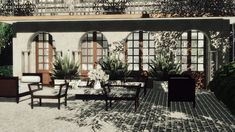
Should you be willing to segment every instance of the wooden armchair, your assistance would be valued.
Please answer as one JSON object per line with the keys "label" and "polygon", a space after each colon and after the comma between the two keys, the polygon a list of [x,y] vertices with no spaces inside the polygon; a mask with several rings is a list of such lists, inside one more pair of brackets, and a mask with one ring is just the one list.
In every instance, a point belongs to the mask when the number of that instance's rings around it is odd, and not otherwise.
{"label": "wooden armchair", "polygon": [[60,100],[63,96],[65,99],[65,106],[67,106],[67,95],[68,87],[69,87],[68,83],[61,84],[57,85],[59,86],[59,89],[44,89],[40,88],[40,84],[38,83],[32,83],[28,85],[30,91],[31,97],[31,107],[33,110],[33,104],[34,98],[38,98],[39,100],[39,104],[41,107],[41,100],[44,99],[57,99],[58,101],[58,109],[60,109]]}

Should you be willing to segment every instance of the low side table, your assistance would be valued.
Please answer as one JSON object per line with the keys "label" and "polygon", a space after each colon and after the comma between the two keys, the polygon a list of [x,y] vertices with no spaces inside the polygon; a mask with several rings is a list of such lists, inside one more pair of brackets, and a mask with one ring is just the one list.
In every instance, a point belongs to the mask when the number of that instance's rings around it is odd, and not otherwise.
{"label": "low side table", "polygon": [[[107,95],[103,94],[105,93],[101,93],[97,92],[99,93],[89,93],[79,94],[75,94],[75,99],[82,100],[105,100],[106,104],[106,106],[105,110],[107,111],[108,110],[108,106]],[[89,88],[92,89],[94,88]]]}

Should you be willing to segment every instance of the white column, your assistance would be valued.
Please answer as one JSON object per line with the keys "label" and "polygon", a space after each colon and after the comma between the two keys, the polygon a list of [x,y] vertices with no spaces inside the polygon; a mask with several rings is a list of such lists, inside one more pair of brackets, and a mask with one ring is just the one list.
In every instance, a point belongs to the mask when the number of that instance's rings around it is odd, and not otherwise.
{"label": "white column", "polygon": [[25,73],[29,72],[29,51],[23,51],[24,61],[23,67],[25,68],[23,68]]}
{"label": "white column", "polygon": [[79,57],[80,51],[73,51],[73,57],[75,61],[81,63],[79,61]]}

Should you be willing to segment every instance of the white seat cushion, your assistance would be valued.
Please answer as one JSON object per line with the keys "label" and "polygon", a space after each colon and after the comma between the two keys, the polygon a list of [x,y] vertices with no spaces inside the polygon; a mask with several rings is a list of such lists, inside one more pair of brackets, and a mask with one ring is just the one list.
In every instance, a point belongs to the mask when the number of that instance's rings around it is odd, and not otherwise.
{"label": "white seat cushion", "polygon": [[53,96],[58,95],[58,90],[50,89],[42,89],[44,90],[37,91],[33,93],[34,95],[41,96]]}
{"label": "white seat cushion", "polygon": [[21,78],[21,82],[24,83],[31,83],[40,82],[41,81],[40,76],[22,76]]}

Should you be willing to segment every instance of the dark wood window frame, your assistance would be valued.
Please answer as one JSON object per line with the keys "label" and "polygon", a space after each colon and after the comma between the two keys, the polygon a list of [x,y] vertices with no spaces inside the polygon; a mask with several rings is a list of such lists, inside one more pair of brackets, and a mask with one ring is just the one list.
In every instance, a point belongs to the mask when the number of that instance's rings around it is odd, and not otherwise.
{"label": "dark wood window frame", "polygon": [[[36,67],[37,71],[40,70],[51,70],[52,66],[52,62],[51,64],[53,58],[51,57],[53,57],[52,53],[53,55],[52,40],[52,36],[50,34],[46,33],[40,33],[36,38]],[[40,66],[38,65],[42,65],[42,69]],[[49,58],[44,58],[47,57]],[[41,50],[41,54],[40,52]],[[41,57],[41,61],[40,59]]]}
{"label": "dark wood window frame", "polygon": [[[181,63],[181,70],[186,71],[184,70],[199,71],[204,71],[205,69],[205,52],[205,45],[207,42],[206,36],[202,32],[195,30],[191,31],[185,32],[181,35],[186,34],[188,35],[186,37],[182,36],[180,38],[180,42],[178,46],[177,45],[177,50],[181,50],[178,52],[181,53],[177,55],[177,61],[178,59]],[[183,65],[187,65],[186,68],[188,69],[184,69],[183,66]],[[203,58],[201,62],[199,61],[200,59],[201,56]],[[199,34],[203,35],[199,39]],[[197,68],[191,69],[193,68],[192,65],[193,65]],[[199,67],[201,64],[203,68],[199,68]],[[191,35],[194,34],[195,36]],[[200,43],[202,44],[199,44]]]}
{"label": "dark wood window frame", "polygon": [[[81,74],[85,76],[87,75],[87,71],[90,70],[89,64],[90,65],[92,65],[92,68],[95,68],[97,64],[98,59],[102,58],[108,54],[108,44],[106,39],[105,39],[103,34],[99,32],[93,31],[95,32],[89,32],[82,38],[81,49],[81,60],[80,58],[81,66]],[[89,58],[93,58],[91,63],[89,59]],[[90,42],[92,42],[92,46],[91,44]],[[99,45],[100,42],[100,47]],[[86,68],[83,67],[85,66]]]}
{"label": "dark wood window frame", "polygon": [[[154,52],[155,51],[154,40],[155,39],[151,38],[151,33],[143,31],[135,31],[127,37],[125,45],[125,62],[129,64],[129,68],[127,68],[131,71],[141,71],[148,70],[148,63],[151,63],[151,60],[154,59],[155,55],[154,53],[150,53],[150,51]],[[138,64],[138,69],[135,69],[135,65],[136,67]],[[135,59],[139,61],[137,61],[135,63]],[[137,38],[134,36],[138,36]],[[127,51],[132,51],[130,52]],[[148,52],[145,52],[146,51]]]}

